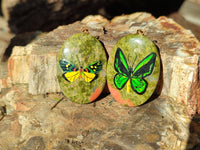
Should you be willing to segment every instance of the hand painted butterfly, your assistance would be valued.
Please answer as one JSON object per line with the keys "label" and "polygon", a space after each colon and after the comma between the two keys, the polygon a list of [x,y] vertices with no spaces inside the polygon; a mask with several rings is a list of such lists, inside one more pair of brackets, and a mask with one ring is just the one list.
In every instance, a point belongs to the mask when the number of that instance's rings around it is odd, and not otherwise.
{"label": "hand painted butterfly", "polygon": [[141,61],[138,64],[133,71],[133,68],[129,67],[126,59],[125,56],[120,48],[117,48],[117,50],[115,56],[114,67],[117,72],[117,73],[114,78],[114,83],[117,88],[117,89],[121,90],[126,84],[127,82],[127,92],[129,92],[131,87],[136,93],[141,95],[144,94],[148,86],[148,83],[144,78],[152,74],[155,64],[156,57],[156,53],[152,52]]}
{"label": "hand painted butterfly", "polygon": [[78,77],[82,78],[87,82],[91,82],[95,80],[98,76],[97,72],[98,74],[102,69],[102,62],[100,61],[96,61],[88,65],[87,67],[83,68],[82,67],[78,68],[73,64],[70,62],[66,60],[62,60],[62,58],[59,62],[62,69],[64,71],[63,76],[66,81],[71,82],[75,81]]}

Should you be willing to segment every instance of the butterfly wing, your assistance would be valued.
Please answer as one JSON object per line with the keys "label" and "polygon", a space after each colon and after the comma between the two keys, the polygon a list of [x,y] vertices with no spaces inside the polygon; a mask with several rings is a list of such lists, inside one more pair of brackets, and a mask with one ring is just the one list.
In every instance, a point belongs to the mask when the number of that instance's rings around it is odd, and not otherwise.
{"label": "butterfly wing", "polygon": [[129,78],[129,76],[128,78],[126,74],[118,73],[117,73],[114,78],[114,83],[117,88],[117,89],[121,90],[126,84]]}
{"label": "butterfly wing", "polygon": [[154,53],[152,53],[147,56],[140,62],[139,63],[136,67],[133,72],[133,76],[141,77],[143,78],[147,76],[151,75],[151,74],[153,71],[155,64],[156,57],[156,53],[152,52]]}
{"label": "butterfly wing", "polygon": [[151,75],[153,71],[155,64],[156,56],[156,52],[155,54],[154,52],[150,54],[143,59],[136,67],[133,72],[133,75],[131,77],[131,86],[134,91],[139,94],[143,94],[145,92],[148,85],[148,83],[144,78],[147,76]]}
{"label": "butterfly wing", "polygon": [[64,72],[70,72],[79,70],[75,65],[70,62],[66,60],[62,60],[62,58],[59,62],[61,67]]}
{"label": "butterfly wing", "polygon": [[148,85],[147,81],[145,79],[134,77],[136,78],[131,78],[131,86],[132,88],[136,93],[141,95],[141,94],[145,93],[146,89],[147,89]]}
{"label": "butterfly wing", "polygon": [[72,82],[76,80],[80,75],[80,71],[79,70],[77,71],[71,72],[67,72],[63,74],[64,79],[69,82]]}
{"label": "butterfly wing", "polygon": [[97,74],[87,72],[83,72],[82,75],[83,79],[87,82],[91,82],[95,79],[96,79]]}
{"label": "butterfly wing", "polygon": [[115,55],[114,67],[115,69],[118,73],[122,73],[128,75],[129,73],[129,69],[127,61],[121,49],[118,47]]}
{"label": "butterfly wing", "polygon": [[76,68],[76,66],[70,62],[66,60],[62,60],[62,59],[58,62],[60,62],[60,65],[62,69],[65,73],[63,73],[63,76],[66,81],[71,82],[75,81],[80,75],[80,72],[78,68]]}
{"label": "butterfly wing", "polygon": [[118,47],[115,55],[114,67],[117,72],[117,73],[114,78],[114,83],[117,88],[117,89],[121,90],[126,84],[129,78],[129,69],[127,61],[124,54],[123,54],[122,50]]}
{"label": "butterfly wing", "polygon": [[86,82],[91,82],[95,80],[98,76],[97,72],[98,74],[102,69],[103,64],[102,61],[96,61],[92,63],[85,68],[83,70],[82,76]]}
{"label": "butterfly wing", "polygon": [[85,72],[94,73],[95,73],[95,74],[100,72],[102,69],[103,64],[102,61],[94,61],[96,62],[92,63],[85,68],[84,69]]}

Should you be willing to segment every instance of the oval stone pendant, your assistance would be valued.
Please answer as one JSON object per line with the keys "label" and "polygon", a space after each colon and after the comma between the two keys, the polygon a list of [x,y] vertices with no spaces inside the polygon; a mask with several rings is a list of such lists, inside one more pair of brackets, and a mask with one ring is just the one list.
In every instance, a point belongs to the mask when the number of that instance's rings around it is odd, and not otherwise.
{"label": "oval stone pendant", "polygon": [[106,79],[106,70],[107,60],[105,52],[103,47],[99,41],[95,38],[89,34],[83,33],[79,33],[73,35],[66,40],[63,45],[58,55],[57,60],[57,75],[59,84],[62,91],[67,98],[72,101],[81,104],[85,103],[89,103],[95,100],[99,96],[103,89],[105,85]]}
{"label": "oval stone pendant", "polygon": [[137,34],[132,34],[124,37],[120,39],[114,47],[110,54],[107,67],[107,81],[109,90],[112,96],[120,103],[127,106],[137,106],[142,104],[146,102],[150,98],[154,91],[157,85],[159,79],[160,69],[160,60],[157,48],[154,44],[150,39],[143,35]]}

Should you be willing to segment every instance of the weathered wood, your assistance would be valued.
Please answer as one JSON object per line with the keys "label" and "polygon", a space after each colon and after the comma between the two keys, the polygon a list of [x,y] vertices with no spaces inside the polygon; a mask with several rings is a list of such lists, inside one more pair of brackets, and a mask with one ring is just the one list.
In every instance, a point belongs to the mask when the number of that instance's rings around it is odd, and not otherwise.
{"label": "weathered wood", "polygon": [[[75,149],[133,149],[186,149],[188,137],[195,140],[189,143],[189,147],[193,147],[198,144],[199,131],[189,135],[189,125],[192,120],[188,115],[194,114],[200,109],[197,108],[199,101],[199,58],[200,46],[199,42],[192,33],[179,25],[171,19],[164,17],[154,18],[151,14],[145,13],[135,13],[130,15],[119,16],[110,21],[100,16],[89,16],[83,20],[66,26],[61,26],[53,31],[39,36],[33,42],[26,46],[20,46],[14,47],[13,52],[8,61],[8,77],[0,80],[4,82],[0,88],[4,89],[7,87],[6,91],[1,94],[0,99],[2,106],[6,105],[7,114],[1,122],[0,135],[0,149],[22,149],[35,148],[34,144],[44,149]],[[76,104],[69,101],[63,101],[52,110],[51,109],[54,105],[62,96],[54,94],[60,91],[56,75],[56,62],[57,54],[66,38],[75,33],[79,33],[87,29],[90,34],[99,39],[104,45],[109,55],[113,47],[120,38],[131,33],[135,33],[139,29],[143,30],[146,36],[150,38],[152,41],[156,40],[159,49],[162,64],[160,81],[156,91],[158,98],[153,97],[153,101],[149,101],[145,104],[139,107],[129,108],[123,106],[115,101],[110,95],[98,101],[92,104],[84,105]],[[193,128],[192,132],[199,129]]]}
{"label": "weathered wood", "polygon": [[198,70],[199,66],[199,57],[200,47],[199,42],[190,31],[183,28],[171,19],[164,17],[160,17],[156,19],[148,13],[136,13],[114,18],[111,22],[99,16],[90,16],[79,22],[65,26],[61,26],[53,31],[40,37],[36,40],[25,47],[14,47],[12,55],[9,60],[8,64],[11,69],[9,69],[9,76],[14,84],[19,83],[27,83],[29,86],[29,93],[34,95],[55,92],[61,92],[57,81],[56,72],[56,56],[64,40],[75,33],[80,33],[82,28],[86,28],[89,30],[90,34],[98,38],[104,44],[105,48],[109,54],[116,42],[123,36],[131,33],[135,33],[138,29],[142,29],[147,37],[157,41],[157,45],[160,51],[163,72],[161,77],[160,86],[161,95],[166,95],[172,97],[177,102],[183,103],[188,106],[188,111],[193,114],[197,111],[198,96],[199,76]]}
{"label": "weathered wood", "polygon": [[[63,101],[52,110],[51,107],[57,102],[53,99],[61,96],[50,94],[45,99],[42,95],[36,96],[29,95],[20,87],[18,88],[13,88],[5,94],[2,98],[7,105],[8,113],[1,122],[0,143],[0,148],[3,149],[35,149],[35,145],[39,145],[38,147],[44,147],[40,145],[44,145],[46,149],[54,149],[58,150],[63,149],[85,149],[89,150],[100,149],[106,149],[110,148],[118,150],[119,149],[124,149],[131,150],[134,148],[145,150],[156,149],[178,149],[183,150],[186,148],[189,135],[188,126],[190,121],[183,106],[174,102],[174,100],[168,97],[160,97],[153,101],[139,107],[125,107],[114,100],[111,95],[108,96],[95,103],[97,105],[92,104],[82,105],[74,103],[70,101]],[[195,146],[198,137],[195,132],[192,136],[193,141],[191,146]],[[35,139],[37,137],[41,139],[39,141]],[[12,101],[12,107],[10,104]]]}

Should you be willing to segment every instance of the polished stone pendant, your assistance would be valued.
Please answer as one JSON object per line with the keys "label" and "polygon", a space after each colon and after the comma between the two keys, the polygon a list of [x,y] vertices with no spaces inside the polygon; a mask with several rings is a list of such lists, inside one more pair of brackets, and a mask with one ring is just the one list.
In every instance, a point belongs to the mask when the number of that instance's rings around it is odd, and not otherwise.
{"label": "polished stone pendant", "polygon": [[132,34],[124,37],[120,39],[114,47],[109,56],[107,68],[107,81],[109,90],[112,96],[120,103],[127,106],[137,106],[142,104],[146,102],[150,98],[154,91],[157,85],[159,79],[160,71],[160,59],[159,54],[157,48],[151,40],[145,36],[140,34]]}
{"label": "polished stone pendant", "polygon": [[103,89],[105,85],[106,79],[106,70],[107,60],[104,48],[98,40],[89,34],[83,33],[79,33],[73,35],[66,40],[63,45],[58,55],[57,60],[57,75],[59,84],[62,91],[67,98],[72,101],[81,104],[85,103],[89,103],[95,100],[99,96]]}

